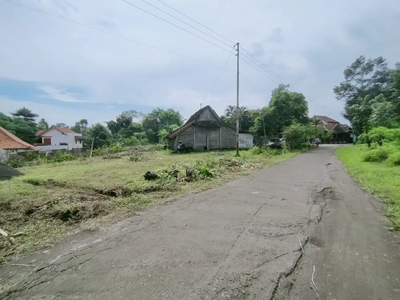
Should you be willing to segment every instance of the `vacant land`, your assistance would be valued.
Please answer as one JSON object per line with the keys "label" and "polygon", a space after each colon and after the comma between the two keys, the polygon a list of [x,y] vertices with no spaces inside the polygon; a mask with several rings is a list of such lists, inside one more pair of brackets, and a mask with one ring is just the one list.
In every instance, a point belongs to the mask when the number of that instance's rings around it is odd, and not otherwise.
{"label": "vacant land", "polygon": [[400,166],[395,166],[391,165],[387,162],[367,162],[363,161],[363,156],[370,151],[366,145],[358,145],[356,146],[344,147],[337,149],[337,155],[345,164],[349,173],[353,176],[365,187],[374,194],[381,196],[387,199],[387,205],[385,211],[386,214],[392,222],[395,229],[400,230]]}
{"label": "vacant land", "polygon": [[[66,234],[72,234],[80,230],[88,230],[96,228],[100,225],[117,220],[146,206],[171,200],[185,194],[194,193],[213,187],[239,176],[248,174],[254,170],[291,158],[296,153],[289,153],[273,156],[266,153],[255,155],[243,151],[241,158],[236,159],[233,152],[215,152],[172,155],[167,152],[154,151],[156,152],[134,152],[69,162],[28,167],[18,169],[25,175],[0,182],[0,228],[9,233],[9,238],[0,237],[0,262],[10,258],[18,257],[23,253],[53,244]],[[148,171],[155,171],[159,176],[157,180],[147,181],[142,176]]]}

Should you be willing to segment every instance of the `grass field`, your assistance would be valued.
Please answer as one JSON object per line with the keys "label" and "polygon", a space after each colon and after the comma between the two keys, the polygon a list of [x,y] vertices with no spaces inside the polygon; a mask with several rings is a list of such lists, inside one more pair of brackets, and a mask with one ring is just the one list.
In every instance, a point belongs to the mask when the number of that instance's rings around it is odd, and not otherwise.
{"label": "grass field", "polygon": [[[132,160],[132,153],[126,153],[77,161],[28,167],[17,169],[25,175],[0,182],[0,228],[9,233],[9,237],[5,238],[0,235],[0,262],[20,256],[25,253],[53,244],[67,234],[71,234],[83,230],[90,230],[131,215],[137,210],[153,204],[172,200],[184,195],[194,193],[214,187],[239,176],[245,175],[263,167],[275,164],[293,157],[297,153],[289,153],[273,156],[265,154],[253,155],[248,152],[243,152],[240,158],[236,159],[233,152],[212,152],[175,155],[161,151],[134,153],[139,161]],[[153,181],[145,181],[142,174],[159,169],[165,170],[161,178]],[[187,176],[186,169],[198,169],[199,176],[192,180]]]}
{"label": "grass field", "polygon": [[342,147],[337,150],[337,154],[340,160],[342,160],[346,166],[349,173],[353,176],[366,188],[371,192],[388,200],[385,210],[385,213],[389,218],[393,224],[394,229],[399,230],[400,228],[400,166],[392,166],[385,162],[366,162],[362,161],[362,157],[369,151],[366,145],[355,145],[357,146]]}

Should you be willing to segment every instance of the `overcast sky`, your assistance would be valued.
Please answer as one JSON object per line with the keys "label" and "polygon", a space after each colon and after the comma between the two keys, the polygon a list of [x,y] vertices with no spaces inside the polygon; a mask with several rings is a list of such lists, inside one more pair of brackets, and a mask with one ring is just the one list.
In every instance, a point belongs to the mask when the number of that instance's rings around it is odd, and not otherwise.
{"label": "overcast sky", "polygon": [[[8,113],[22,106],[28,107],[52,124],[60,122],[72,125],[81,118],[87,118],[91,124],[112,119],[122,111],[130,109],[148,112],[157,107],[177,109],[186,119],[199,108],[201,103],[210,105],[221,115],[225,107],[236,103],[236,63],[234,53],[228,59],[231,42],[211,32],[172,10],[157,0],[146,1],[212,35],[228,45],[223,44],[164,14],[140,0],[127,0],[145,9],[219,45],[221,49],[160,20],[120,0],[9,0],[74,21],[132,40],[120,38],[56,18],[0,0],[0,112]],[[240,42],[241,46],[279,76],[274,81],[241,61],[240,104],[252,109],[267,105],[273,88],[281,81],[291,85],[291,90],[303,93],[309,103],[310,115],[327,115],[342,122],[343,103],[336,100],[331,89],[343,79],[343,69],[362,54],[369,58],[384,56],[391,67],[400,60],[400,6],[397,0],[301,0],[189,0],[161,0],[235,42]],[[210,89],[226,60],[226,67],[210,93]],[[157,47],[151,48],[131,40]]]}

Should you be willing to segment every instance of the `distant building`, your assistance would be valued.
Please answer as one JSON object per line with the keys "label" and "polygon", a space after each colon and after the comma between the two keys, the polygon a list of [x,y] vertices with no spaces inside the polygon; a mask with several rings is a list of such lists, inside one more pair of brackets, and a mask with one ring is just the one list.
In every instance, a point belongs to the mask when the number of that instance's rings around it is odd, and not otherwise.
{"label": "distant building", "polygon": [[41,130],[36,133],[36,136],[42,140],[42,142],[39,148],[44,151],[49,150],[61,150],[63,149],[68,150],[81,149],[83,146],[83,141],[84,139],[81,133],[78,133],[71,129],[62,127],[54,127],[47,130]]}
{"label": "distant building", "polygon": [[[341,124],[337,121],[333,119],[326,116],[316,115],[311,118],[321,120],[321,124],[317,125],[317,129],[318,137],[320,137],[323,142],[346,143],[353,143],[352,135],[353,135],[351,127],[345,124]],[[329,139],[327,137],[327,132],[331,132],[333,138]]]}
{"label": "distant building", "polygon": [[0,126],[0,149],[12,151],[27,150],[39,150],[38,148],[28,143],[23,141],[19,138],[4,128]]}
{"label": "distant building", "polygon": [[4,128],[0,126],[0,163],[4,163],[8,161],[10,154],[14,154],[18,152],[33,151],[38,151],[39,149],[32,145],[28,143],[23,141],[10,132],[8,131]]}
{"label": "distant building", "polygon": [[[190,117],[184,125],[173,132],[168,136],[170,149],[176,150],[180,141],[187,147],[196,150],[232,149],[236,147],[236,137],[235,128],[233,128],[224,123],[213,109],[209,106],[205,106]],[[240,148],[245,149],[253,148],[253,137],[251,134],[241,133],[239,136],[240,143],[239,144]]]}

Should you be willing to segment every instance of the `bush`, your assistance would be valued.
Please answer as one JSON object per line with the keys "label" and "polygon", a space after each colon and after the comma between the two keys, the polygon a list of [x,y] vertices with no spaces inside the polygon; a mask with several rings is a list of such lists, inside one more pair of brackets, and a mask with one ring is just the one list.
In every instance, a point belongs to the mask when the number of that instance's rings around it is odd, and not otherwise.
{"label": "bush", "polygon": [[387,160],[390,165],[399,166],[400,166],[400,152],[397,152],[390,154],[389,158]]}
{"label": "bush", "polygon": [[76,159],[76,156],[70,153],[58,151],[55,155],[51,156],[48,156],[47,159],[48,162],[53,162],[58,163],[62,162],[71,161]]}
{"label": "bush", "polygon": [[249,150],[250,154],[253,155],[259,155],[265,152],[266,151],[262,148],[257,146],[254,146],[253,148]]}
{"label": "bush", "polygon": [[292,124],[284,129],[284,133],[286,140],[286,142],[290,150],[303,148],[308,138],[312,137],[314,133],[314,131],[313,127],[314,126],[295,123]]}
{"label": "bush", "polygon": [[18,168],[23,167],[25,163],[23,158],[21,157],[12,157],[8,160],[7,165],[13,168]]}
{"label": "bush", "polygon": [[368,151],[362,158],[363,161],[368,162],[380,162],[384,161],[389,157],[390,153],[391,152],[387,149],[383,148],[379,148],[377,149],[373,149]]}

